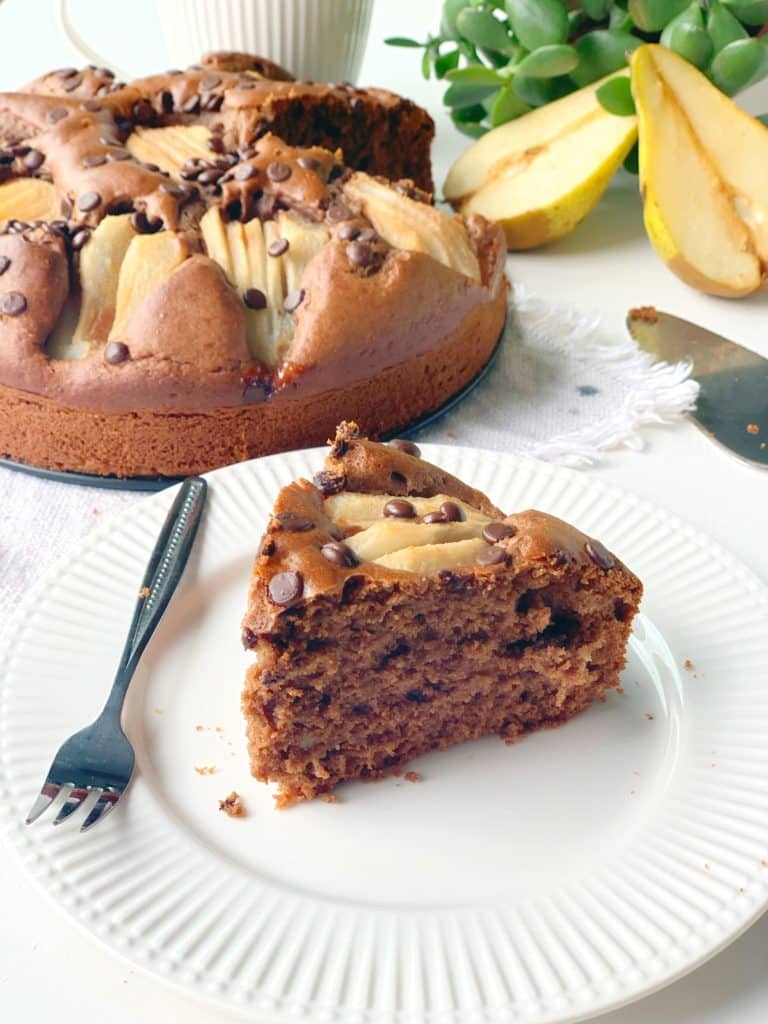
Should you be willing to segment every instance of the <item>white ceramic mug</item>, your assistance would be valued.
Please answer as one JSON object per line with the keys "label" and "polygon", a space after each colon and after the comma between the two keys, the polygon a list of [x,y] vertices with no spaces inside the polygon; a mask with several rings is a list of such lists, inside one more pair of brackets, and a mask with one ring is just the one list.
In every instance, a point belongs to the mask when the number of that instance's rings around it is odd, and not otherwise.
{"label": "white ceramic mug", "polygon": [[[155,0],[171,64],[181,68],[197,63],[205,52],[222,50],[239,51],[256,54],[282,65],[298,78],[324,82],[356,80],[364,53],[370,22],[373,0]],[[60,24],[71,42],[91,64],[113,68],[121,78],[133,77],[130,73],[122,71],[111,61],[92,49],[73,26],[69,0],[55,0]]]}

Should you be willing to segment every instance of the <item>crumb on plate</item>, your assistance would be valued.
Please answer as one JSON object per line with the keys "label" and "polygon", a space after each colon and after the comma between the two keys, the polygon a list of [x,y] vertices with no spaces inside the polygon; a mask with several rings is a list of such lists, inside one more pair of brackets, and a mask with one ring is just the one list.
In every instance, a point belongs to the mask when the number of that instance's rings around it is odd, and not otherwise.
{"label": "crumb on plate", "polygon": [[230,817],[241,817],[245,815],[245,808],[240,796],[236,791],[232,791],[225,799],[219,801],[219,809]]}

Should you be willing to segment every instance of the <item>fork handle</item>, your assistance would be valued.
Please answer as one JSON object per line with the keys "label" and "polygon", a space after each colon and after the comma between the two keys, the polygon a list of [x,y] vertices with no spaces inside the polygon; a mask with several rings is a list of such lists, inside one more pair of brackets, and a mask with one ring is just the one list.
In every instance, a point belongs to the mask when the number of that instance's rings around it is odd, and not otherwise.
{"label": "fork handle", "polygon": [[167,516],[149,560],[128,634],[110,694],[105,705],[104,712],[112,711],[119,716],[128,686],[141,656],[156,628],[177,586],[189,557],[206,499],[207,485],[203,478],[191,477],[182,484]]}

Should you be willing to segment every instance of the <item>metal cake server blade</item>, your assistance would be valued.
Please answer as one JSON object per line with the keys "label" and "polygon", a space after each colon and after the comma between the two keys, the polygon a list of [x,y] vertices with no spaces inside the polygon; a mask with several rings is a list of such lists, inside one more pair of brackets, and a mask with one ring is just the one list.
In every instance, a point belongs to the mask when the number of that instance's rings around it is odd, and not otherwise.
{"label": "metal cake server blade", "polygon": [[668,362],[690,360],[693,364],[693,375],[701,387],[696,408],[691,414],[694,421],[704,432],[738,457],[762,468],[768,468],[768,359],[700,326],[650,307],[629,310],[627,325],[631,335],[643,349]]}

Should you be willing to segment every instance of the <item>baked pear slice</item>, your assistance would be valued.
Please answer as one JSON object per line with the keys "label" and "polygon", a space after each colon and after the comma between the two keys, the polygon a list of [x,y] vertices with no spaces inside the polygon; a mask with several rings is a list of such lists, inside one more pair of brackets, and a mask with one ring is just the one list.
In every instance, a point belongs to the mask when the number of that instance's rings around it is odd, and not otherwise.
{"label": "baked pear slice", "polygon": [[128,322],[139,305],[169,277],[189,256],[188,246],[184,239],[171,232],[164,231],[153,235],[136,235],[127,247],[119,274],[116,297],[114,322],[108,340],[121,340]]}
{"label": "baked pear slice", "polygon": [[59,205],[55,188],[50,182],[34,178],[17,178],[0,185],[0,222],[14,219],[26,222],[37,220],[48,221],[56,219],[59,215]]}
{"label": "baked pear slice", "polygon": [[[256,218],[244,224],[238,221],[224,222],[219,208],[211,207],[201,221],[201,228],[208,255],[222,267],[233,286],[238,290],[245,304],[249,346],[254,358],[271,367],[280,361],[294,333],[294,320],[284,309],[286,295],[299,287],[306,266],[329,240],[329,233],[323,225],[303,220],[291,213],[282,211],[274,221],[262,222]],[[261,300],[254,292],[262,294],[264,304],[262,308],[254,308]],[[288,242],[287,248],[279,245],[281,241]],[[270,255],[270,247],[278,255]]]}
{"label": "baked pear slice", "polygon": [[412,199],[396,191],[390,186],[363,172],[355,172],[343,186],[344,193],[372,224],[379,235],[393,247],[428,254],[446,266],[476,281],[481,279],[479,265],[463,223],[458,219],[449,216],[432,206]]}
{"label": "baked pear slice", "polygon": [[194,158],[210,161],[214,155],[206,144],[211,137],[209,129],[202,125],[192,125],[184,126],[175,125],[161,128],[135,128],[125,143],[126,148],[131,155],[138,160],[155,165],[176,179],[180,178],[181,168],[187,160]]}
{"label": "baked pear slice", "polygon": [[106,216],[93,232],[90,238],[80,251],[79,271],[81,290],[81,306],[79,319],[73,335],[73,342],[86,345],[107,340],[115,319],[120,271],[127,251],[136,234],[131,222],[131,214]]}

